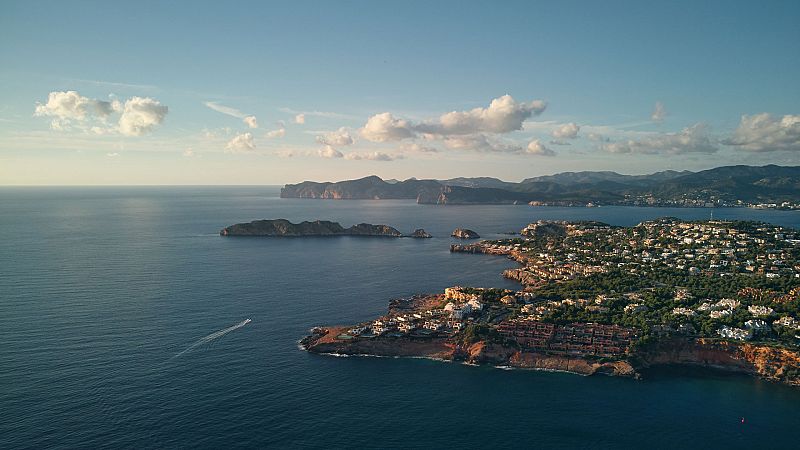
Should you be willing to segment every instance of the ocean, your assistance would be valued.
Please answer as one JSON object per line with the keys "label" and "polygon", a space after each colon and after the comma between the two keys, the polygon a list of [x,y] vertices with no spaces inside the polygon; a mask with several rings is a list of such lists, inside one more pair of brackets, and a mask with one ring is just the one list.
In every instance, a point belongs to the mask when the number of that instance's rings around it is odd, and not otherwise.
{"label": "ocean", "polygon": [[[47,188],[0,188],[0,448],[345,448],[541,447],[546,448],[796,448],[800,411],[800,390],[748,377],[700,370],[668,369],[648,372],[643,380],[473,366],[420,359],[319,356],[299,350],[298,342],[314,325],[355,323],[383,314],[390,299],[457,285],[518,287],[499,275],[514,262],[501,257],[449,253],[450,231],[461,225],[489,238],[539,219],[593,219],[624,226],[660,216],[701,219],[710,217],[709,209],[628,208],[623,207],[569,208],[514,206],[420,206],[411,201],[326,201],[278,198],[277,187],[115,187]],[[347,226],[361,222],[390,224],[405,233],[423,227],[434,239],[324,238],[291,239],[219,237],[218,231],[229,224],[263,218],[329,219]],[[793,227],[800,226],[798,212],[718,208],[714,218],[761,220]]]}

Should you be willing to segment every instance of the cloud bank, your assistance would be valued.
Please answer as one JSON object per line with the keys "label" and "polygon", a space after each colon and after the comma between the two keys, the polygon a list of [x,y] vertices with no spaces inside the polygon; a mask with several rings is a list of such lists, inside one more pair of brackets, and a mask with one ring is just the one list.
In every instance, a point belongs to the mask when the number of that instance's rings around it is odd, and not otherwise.
{"label": "cloud bank", "polygon": [[766,113],[762,113],[751,116],[742,116],[739,124],[732,136],[724,141],[725,144],[743,149],[752,152],[788,151],[800,151],[800,115],[785,115],[781,117],[776,117]]}
{"label": "cloud bank", "polygon": [[617,154],[656,154],[660,153],[675,154],[700,153],[714,153],[719,149],[716,141],[709,136],[709,127],[704,124],[696,124],[676,133],[665,133],[648,135],[639,139],[632,139],[606,143],[600,146],[605,151]]}

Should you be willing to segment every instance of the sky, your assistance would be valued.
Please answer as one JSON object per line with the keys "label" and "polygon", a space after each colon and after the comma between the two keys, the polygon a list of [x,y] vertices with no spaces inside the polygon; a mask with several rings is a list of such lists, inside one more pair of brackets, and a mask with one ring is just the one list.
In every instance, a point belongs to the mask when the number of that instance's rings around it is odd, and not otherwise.
{"label": "sky", "polygon": [[354,1],[282,2],[55,2],[5,0],[0,3],[0,185],[203,185],[282,184],[307,180],[334,181],[376,174],[386,179],[491,176],[510,181],[567,171],[606,170],[636,175],[664,170],[700,170],[731,164],[800,165],[800,1],[542,2]]}

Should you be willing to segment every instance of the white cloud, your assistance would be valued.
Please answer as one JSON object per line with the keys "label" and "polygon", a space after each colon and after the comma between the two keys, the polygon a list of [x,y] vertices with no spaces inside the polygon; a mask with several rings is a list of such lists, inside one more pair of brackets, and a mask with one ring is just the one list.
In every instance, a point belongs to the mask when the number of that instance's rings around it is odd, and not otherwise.
{"label": "white cloud", "polygon": [[77,91],[54,91],[49,93],[47,102],[43,104],[37,102],[34,113],[38,117],[52,117],[51,125],[52,129],[61,131],[68,130],[74,122],[98,121],[104,123],[111,114],[119,111],[121,107],[118,101],[104,101],[81,96]]}
{"label": "white cloud", "polygon": [[151,98],[133,97],[125,102],[123,111],[119,121],[119,130],[123,135],[132,136],[140,136],[150,131],[156,126],[161,124],[168,112],[167,106],[163,106],[158,101]]}
{"label": "white cloud", "polygon": [[204,105],[213,110],[236,118],[245,119],[248,115],[239,110],[238,109],[222,105],[217,102],[205,101],[207,102],[203,102]]}
{"label": "white cloud", "polygon": [[521,153],[524,149],[518,144],[499,141],[492,139],[482,134],[476,134],[472,135],[444,137],[443,144],[449,149],[456,150],[470,150],[482,152],[509,153]]}
{"label": "white cloud", "polygon": [[295,124],[305,124],[306,118],[305,114],[301,113],[299,114],[297,114],[294,119]]}
{"label": "white cloud", "polygon": [[320,157],[332,159],[335,158],[342,158],[344,155],[339,151],[329,145],[325,145],[322,149],[319,149],[318,154]]}
{"label": "white cloud", "polygon": [[325,111],[318,111],[314,110],[310,111],[302,111],[293,109],[291,108],[283,107],[278,109],[279,111],[290,114],[294,114],[296,120],[299,116],[303,122],[295,122],[300,124],[304,122],[305,118],[308,116],[320,117],[330,119],[354,119],[355,117],[350,115],[333,112]]}
{"label": "white cloud", "polygon": [[427,139],[440,137],[474,135],[479,133],[500,134],[523,129],[522,125],[525,120],[535,115],[541,114],[546,109],[546,103],[540,100],[523,103],[517,102],[508,94],[491,101],[487,108],[477,108],[467,111],[455,111],[444,114],[436,119],[415,124],[410,121],[394,117],[391,113],[387,112],[371,116],[360,132],[365,139],[376,142],[383,142],[412,138],[421,133]]}
{"label": "white cloud", "polygon": [[574,123],[567,123],[557,127],[557,128],[553,130],[552,135],[554,138],[561,139],[573,139],[577,138],[580,126]]}
{"label": "white cloud", "polygon": [[654,122],[661,122],[666,118],[667,113],[662,102],[658,101],[655,104],[654,109],[651,115],[651,120]]}
{"label": "white cloud", "polygon": [[607,143],[600,146],[604,150],[612,153],[625,154],[653,154],[662,153],[674,154],[697,153],[715,153],[718,149],[717,143],[709,136],[707,124],[696,124],[676,133],[666,133],[652,134],[639,138]]}
{"label": "white cloud", "polygon": [[243,121],[248,127],[253,129],[258,128],[258,125],[256,117],[252,115],[250,115],[243,118]]}
{"label": "white cloud", "polygon": [[592,141],[599,142],[610,142],[609,138],[601,134],[597,133],[589,133],[587,136],[588,139]]}
{"label": "white cloud", "polygon": [[182,156],[187,157],[192,157],[196,156],[194,151],[190,148],[186,148],[182,153]]}
{"label": "white cloud", "polygon": [[248,133],[239,134],[232,139],[226,144],[225,151],[228,153],[246,153],[253,152],[256,148],[252,134],[248,132]]}
{"label": "white cloud", "polygon": [[361,135],[366,139],[375,142],[382,142],[406,139],[414,136],[411,123],[403,119],[396,118],[389,112],[377,114],[369,118],[366,124],[361,130]]}
{"label": "white cloud", "polygon": [[337,130],[320,135],[316,137],[316,141],[322,145],[341,146],[345,146],[353,144],[354,140],[349,131],[344,127],[342,127]]}
{"label": "white cloud", "polygon": [[528,102],[517,102],[508,94],[491,101],[487,108],[477,108],[467,111],[455,111],[444,114],[436,121],[423,123],[417,127],[418,131],[444,135],[463,135],[483,132],[500,134],[522,129],[523,122],[532,116],[541,114],[546,108],[546,102],[539,100]]}
{"label": "white cloud", "polygon": [[742,116],[740,123],[730,138],[723,141],[727,145],[734,146],[752,152],[764,152],[785,150],[790,151],[800,151],[800,115],[785,115],[781,117],[776,117],[766,113],[762,113],[751,116]]}
{"label": "white cloud", "polygon": [[284,127],[280,127],[280,128],[273,130],[270,131],[266,133],[266,137],[271,139],[276,138],[280,138],[284,137],[286,133],[286,129]]}
{"label": "white cloud", "polygon": [[370,152],[361,154],[357,153],[349,153],[344,156],[345,159],[350,160],[360,160],[383,161],[392,161],[396,159],[403,159],[402,155],[391,155],[381,152]]}
{"label": "white cloud", "polygon": [[113,152],[111,153],[106,153],[107,158],[108,157],[112,157],[112,158],[120,156],[121,155],[117,152]]}
{"label": "white cloud", "polygon": [[555,156],[555,152],[547,147],[537,139],[529,142],[526,149],[526,153],[529,154],[543,156]]}
{"label": "white cloud", "polygon": [[[74,127],[86,133],[97,135],[102,135],[118,133],[129,136],[140,136],[150,131],[156,126],[162,123],[168,112],[168,108],[152,98],[133,97],[123,103],[118,100],[104,101],[81,96],[77,91],[53,91],[48,96],[48,101],[44,104],[37,103],[34,116],[51,118],[51,129],[59,131],[68,131]],[[120,114],[116,127],[109,124],[111,116]]]}
{"label": "white cloud", "polygon": [[242,119],[243,123],[247,125],[249,128],[254,129],[258,128],[258,124],[256,116],[247,114],[235,108],[219,104],[218,102],[208,101],[202,103],[209,108],[217,112],[237,118]]}
{"label": "white cloud", "polygon": [[406,142],[408,143],[403,143],[400,147],[401,150],[408,152],[431,153],[436,153],[440,150],[434,147],[426,146],[416,143],[410,143]]}

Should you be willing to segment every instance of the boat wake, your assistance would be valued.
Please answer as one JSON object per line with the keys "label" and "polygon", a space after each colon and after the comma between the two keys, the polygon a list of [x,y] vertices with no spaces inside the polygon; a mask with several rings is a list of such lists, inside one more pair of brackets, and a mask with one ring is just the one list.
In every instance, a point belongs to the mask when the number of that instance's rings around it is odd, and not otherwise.
{"label": "boat wake", "polygon": [[231,332],[243,327],[252,321],[248,318],[237,324],[221,330],[217,331],[199,339],[182,351],[176,354],[173,358],[176,358],[202,345],[210,343],[222,337]]}

